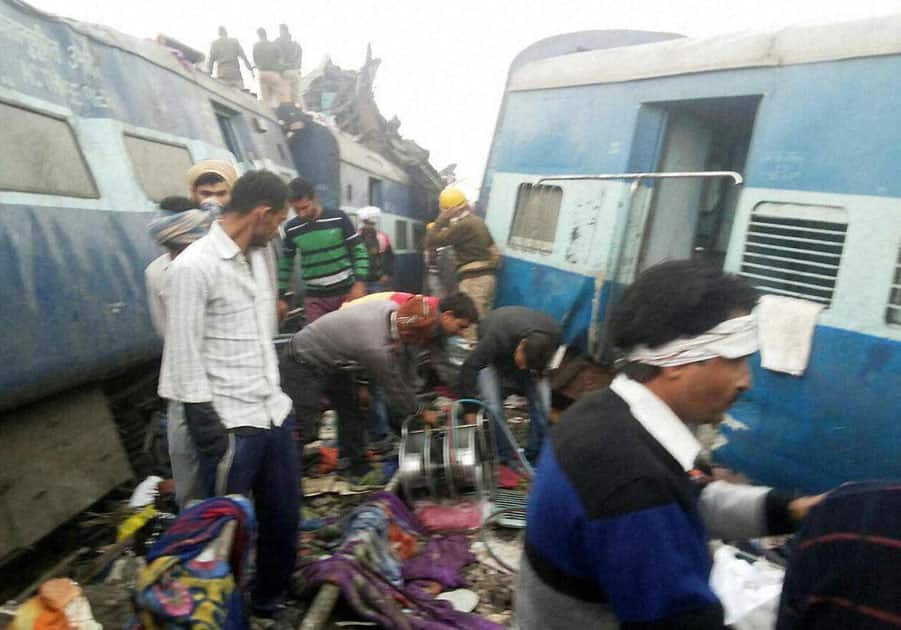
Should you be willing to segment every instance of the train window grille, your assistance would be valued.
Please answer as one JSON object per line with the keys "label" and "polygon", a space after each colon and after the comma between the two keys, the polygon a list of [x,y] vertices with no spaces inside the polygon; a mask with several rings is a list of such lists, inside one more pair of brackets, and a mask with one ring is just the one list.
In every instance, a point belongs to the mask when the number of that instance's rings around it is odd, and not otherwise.
{"label": "train window grille", "polygon": [[835,207],[765,202],[757,205],[751,214],[741,265],[741,275],[746,277],[762,292],[790,296],[822,303],[828,308],[832,303],[847,233],[847,215],[844,209]]}
{"label": "train window grille", "polygon": [[885,316],[885,320],[888,324],[901,326],[901,247],[899,247],[898,255],[896,261]]}
{"label": "train window grille", "polygon": [[525,250],[549,253],[553,250],[563,191],[561,187],[548,185],[534,185],[530,183],[521,183],[518,188],[515,206],[508,244],[512,247]]}
{"label": "train window grille", "polygon": [[408,249],[408,225],[407,221],[401,220],[395,220],[395,248],[398,250],[404,250]]}
{"label": "train window grille", "polygon": [[95,181],[81,151],[73,130],[65,119],[28,109],[0,102],[0,145],[4,149],[0,164],[0,190],[89,198],[99,198]]}
{"label": "train window grille", "polygon": [[148,198],[157,203],[167,196],[184,194],[181,184],[185,174],[193,163],[192,157],[186,146],[158,141],[130,134],[124,134],[125,145],[134,169],[135,176]]}

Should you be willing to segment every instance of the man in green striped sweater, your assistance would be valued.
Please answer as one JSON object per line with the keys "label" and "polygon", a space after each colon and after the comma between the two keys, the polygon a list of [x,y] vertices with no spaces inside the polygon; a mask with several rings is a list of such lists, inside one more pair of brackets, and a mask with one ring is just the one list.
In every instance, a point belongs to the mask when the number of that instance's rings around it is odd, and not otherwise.
{"label": "man in green striped sweater", "polygon": [[325,210],[320,205],[313,185],[299,176],[289,183],[289,201],[298,215],[286,223],[283,254],[279,268],[279,313],[287,312],[288,305],[282,297],[288,288],[296,253],[300,252],[303,279],[305,287],[304,312],[307,325],[323,315],[336,310],[345,302],[365,295],[365,280],[368,276],[370,263],[366,248],[347,215],[339,210]]}

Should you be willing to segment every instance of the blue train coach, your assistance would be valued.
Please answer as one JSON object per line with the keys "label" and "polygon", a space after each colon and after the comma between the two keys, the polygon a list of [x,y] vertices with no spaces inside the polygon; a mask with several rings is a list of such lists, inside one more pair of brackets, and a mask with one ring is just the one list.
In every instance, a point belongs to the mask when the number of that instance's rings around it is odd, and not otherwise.
{"label": "blue train coach", "polygon": [[826,489],[849,479],[901,477],[901,177],[901,145],[894,134],[901,124],[901,15],[850,22],[692,40],[659,33],[597,32],[563,36],[529,47],[511,68],[484,181],[482,204],[490,229],[505,250],[497,303],[528,305],[564,318],[568,341],[598,354],[603,346],[605,314],[623,288],[642,270],[663,260],[701,256],[750,279],[762,292],[799,298],[824,305],[814,330],[811,357],[802,377],[771,371],[753,360],[754,386],[722,429],[724,444],[716,450],[718,460],[762,482],[807,491]]}
{"label": "blue train coach", "polygon": [[225,86],[180,61],[158,42],[136,39],[105,28],[47,15],[17,0],[0,1],[0,359],[0,557],[28,545],[132,475],[132,465],[144,449],[150,411],[156,408],[155,383],[161,344],[150,323],[143,274],[146,264],[161,253],[145,231],[160,198],[187,193],[185,175],[192,163],[212,157],[236,162],[242,170],[267,167],[288,179],[296,174],[278,119],[249,94]]}

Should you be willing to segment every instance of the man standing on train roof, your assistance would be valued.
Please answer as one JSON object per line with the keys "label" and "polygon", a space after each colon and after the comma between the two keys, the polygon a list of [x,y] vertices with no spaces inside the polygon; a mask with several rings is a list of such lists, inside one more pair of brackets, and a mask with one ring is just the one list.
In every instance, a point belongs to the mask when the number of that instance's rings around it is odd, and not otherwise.
{"label": "man standing on train roof", "polygon": [[636,280],[610,315],[611,342],[624,353],[625,364],[608,389],[588,395],[569,408],[551,431],[543,448],[529,500],[525,546],[515,600],[519,627],[525,630],[634,627],[724,629],[724,610],[709,584],[711,562],[707,537],[742,539],[790,531],[821,497],[805,497],[791,501],[769,488],[714,481],[703,485],[690,474],[702,449],[691,429],[698,424],[719,422],[737,397],[752,386],[747,357],[757,350],[756,320],[750,312],[758,299],[753,288],[743,279],[696,261],[673,261],[650,268]]}
{"label": "man standing on train roof", "polygon": [[301,78],[302,49],[298,42],[293,40],[287,25],[281,23],[279,36],[276,41],[278,47],[283,80],[285,85],[282,102],[296,103],[301,102],[300,86]]}
{"label": "man standing on train roof", "polygon": [[256,573],[252,605],[255,616],[272,616],[288,584],[296,559],[299,506],[297,458],[292,434],[294,425],[290,398],[280,388],[278,362],[273,344],[275,296],[263,251],[287,215],[287,187],[279,176],[267,170],[245,173],[234,185],[231,201],[209,232],[182,252],[171,265],[169,285],[163,294],[168,318],[160,376],[159,396],[183,403],[188,430],[199,455],[200,473],[209,496],[240,494],[253,497],[259,525]]}
{"label": "man standing on train roof", "polygon": [[389,299],[354,305],[322,316],[296,333],[282,355],[281,370],[284,388],[291,398],[299,421],[302,443],[309,443],[317,438],[317,426],[322,395],[326,394],[335,406],[338,418],[339,455],[349,461],[350,481],[355,488],[373,487],[382,484],[382,472],[372,468],[366,459],[366,422],[359,408],[355,378],[349,369],[359,366],[383,390],[389,406],[403,415],[417,414],[433,425],[438,415],[418,402],[415,375],[419,348],[427,345],[435,333],[440,314],[421,296],[416,296],[401,305]]}
{"label": "man standing on train roof", "polygon": [[217,79],[232,87],[243,90],[244,86],[239,64],[239,59],[244,61],[245,65],[252,75],[254,74],[253,68],[246,56],[241,45],[237,39],[228,37],[227,30],[223,25],[218,28],[219,38],[212,43],[209,55],[207,72],[212,76],[214,64],[217,68]]}
{"label": "man standing on train roof", "polygon": [[361,223],[359,231],[363,243],[368,253],[370,262],[370,269],[366,281],[367,292],[371,293],[383,291],[390,288],[394,271],[394,254],[390,238],[387,233],[378,229],[378,223],[381,217],[381,209],[374,206],[366,206],[357,210],[357,216]]}
{"label": "man standing on train roof", "polygon": [[[282,296],[289,288],[295,257],[299,251],[305,292],[304,309],[306,324],[311,323],[323,315],[338,309],[344,301],[360,297],[366,293],[365,281],[369,274],[370,263],[368,254],[360,236],[345,213],[339,210],[326,210],[320,204],[313,185],[299,176],[289,183],[289,200],[297,215],[286,223],[282,257],[279,262],[279,291]],[[279,312],[287,312],[287,301],[279,299]]]}
{"label": "man standing on train roof", "polygon": [[268,40],[266,30],[260,27],[257,31],[260,40],[254,45],[252,53],[255,66],[259,72],[258,77],[261,95],[261,99],[265,105],[274,109],[284,100],[282,94],[285,88],[285,83],[282,78],[279,47],[276,42]]}
{"label": "man standing on train roof", "polygon": [[[550,384],[546,374],[547,369],[561,342],[561,328],[554,318],[545,313],[520,306],[506,306],[493,310],[479,324],[478,343],[464,362],[460,372],[459,394],[464,398],[480,398],[491,411],[496,423],[505,422],[502,383],[506,380],[512,380],[518,391],[527,397],[529,411],[529,435],[525,455],[527,460],[534,465],[538,457],[547,427],[551,400]],[[499,459],[505,465],[514,461],[516,444],[511,444],[497,423],[495,430]]]}
{"label": "man standing on train roof", "polygon": [[192,166],[187,173],[187,181],[191,198],[198,208],[206,202],[213,202],[221,208],[226,207],[230,201],[231,191],[238,177],[238,173],[233,165],[223,160],[204,160]]}
{"label": "man standing on train roof", "polygon": [[[499,254],[489,231],[483,220],[474,214],[463,192],[457,186],[448,186],[440,193],[439,200],[440,213],[432,228],[427,231],[425,245],[430,249],[446,246],[453,247],[457,265],[458,289],[472,298],[479,311],[480,319],[484,321],[494,302],[496,286],[496,271],[499,260]],[[467,332],[467,340],[474,342],[477,336],[477,327],[473,326]]]}
{"label": "man standing on train roof", "polygon": [[[151,262],[145,270],[145,281],[152,324],[160,337],[164,337],[166,326],[166,314],[163,296],[168,284],[169,270],[176,257],[192,243],[208,233],[213,219],[213,213],[198,209],[192,201],[184,197],[167,197],[160,202],[160,209],[167,213],[154,221],[147,227],[150,235],[158,244],[166,248],[166,252]],[[192,500],[205,498],[205,492],[198,476],[198,456],[187,432],[182,403],[168,400],[166,419],[168,449],[172,474],[175,484],[176,502],[180,509]]]}

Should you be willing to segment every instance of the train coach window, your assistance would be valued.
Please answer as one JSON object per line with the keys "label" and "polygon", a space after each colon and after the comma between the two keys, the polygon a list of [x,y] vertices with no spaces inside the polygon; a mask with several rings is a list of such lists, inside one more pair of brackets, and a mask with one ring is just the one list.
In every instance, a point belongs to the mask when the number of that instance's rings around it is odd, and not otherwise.
{"label": "train coach window", "polygon": [[760,291],[811,300],[830,306],[833,296],[845,242],[847,227],[847,214],[844,209],[836,207],[767,202],[757,204],[751,214],[741,266],[741,275],[746,276]]}
{"label": "train coach window", "polygon": [[64,119],[6,104],[0,102],[0,118],[4,122],[0,127],[0,146],[4,148],[0,163],[0,190],[4,190],[90,198],[98,198],[99,194],[93,177],[79,147],[73,131]]}
{"label": "train coach window", "polygon": [[124,139],[126,148],[132,163],[136,177],[148,198],[157,202],[167,196],[183,194],[184,175],[193,163],[190,153],[186,147],[162,142],[128,134],[124,134]]}
{"label": "train coach window", "polygon": [[424,251],[425,247],[425,238],[426,228],[424,224],[420,223],[415,223],[412,225],[413,239],[413,248],[417,251]]}
{"label": "train coach window", "polygon": [[901,325],[901,248],[899,248],[898,254],[893,275],[885,317],[886,322],[893,325]]}
{"label": "train coach window", "polygon": [[408,236],[407,221],[401,220],[395,220],[395,239],[394,248],[397,250],[404,250],[408,249]]}
{"label": "train coach window", "polygon": [[541,185],[535,186],[529,183],[522,183],[518,188],[514,213],[508,243],[515,248],[545,252],[552,252],[562,199],[563,190],[558,186]]}
{"label": "train coach window", "polygon": [[246,157],[236,129],[236,126],[240,120],[241,114],[222,105],[214,102],[213,107],[216,118],[225,143],[227,147],[232,153],[238,162],[242,162],[246,161]]}

